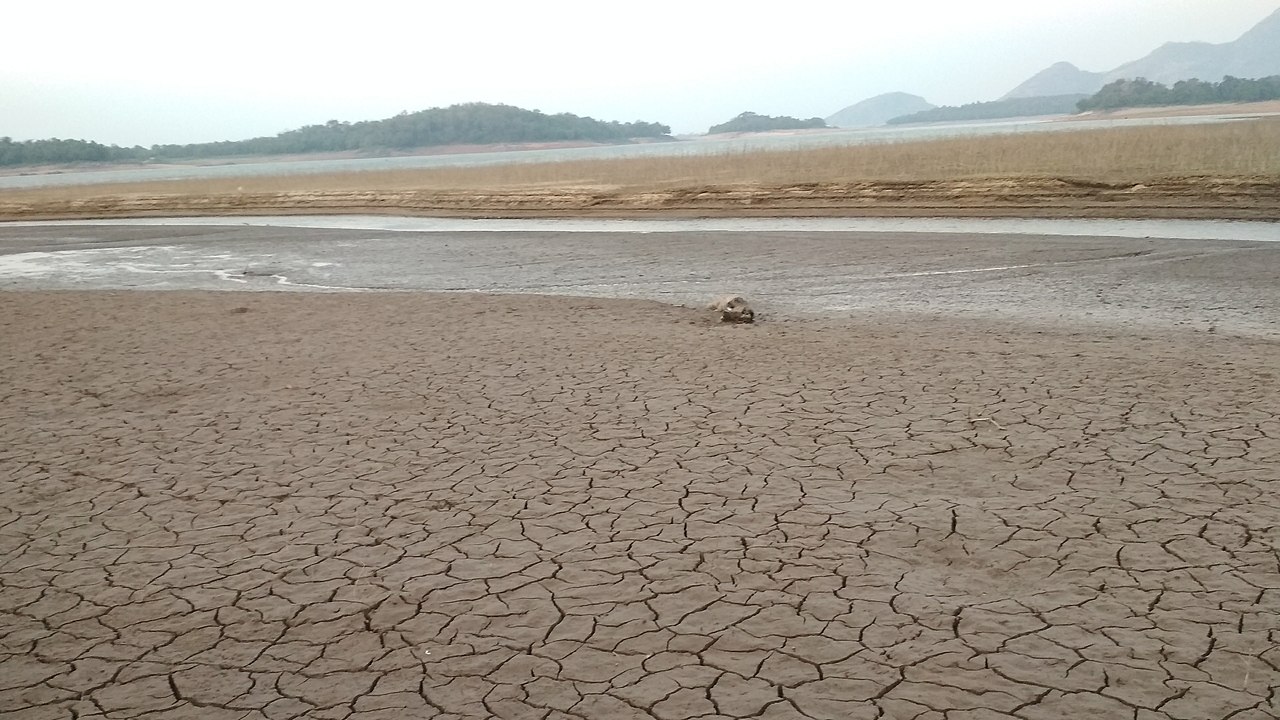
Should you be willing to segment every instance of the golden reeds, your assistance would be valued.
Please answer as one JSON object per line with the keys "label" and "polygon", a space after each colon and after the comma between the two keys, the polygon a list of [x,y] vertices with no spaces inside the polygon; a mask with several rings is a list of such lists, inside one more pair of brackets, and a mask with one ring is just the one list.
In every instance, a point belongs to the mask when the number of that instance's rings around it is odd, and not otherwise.
{"label": "golden reeds", "polygon": [[0,198],[17,201],[62,200],[132,194],[221,195],[243,193],[404,190],[465,190],[576,187],[637,191],[720,185],[782,186],[805,183],[944,180],[1003,177],[1056,177],[1112,183],[1134,183],[1172,177],[1280,177],[1280,117],[1223,123],[1151,126],[910,141],[798,150],[731,152],[706,155],[582,160],[483,166],[92,185],[0,191]]}

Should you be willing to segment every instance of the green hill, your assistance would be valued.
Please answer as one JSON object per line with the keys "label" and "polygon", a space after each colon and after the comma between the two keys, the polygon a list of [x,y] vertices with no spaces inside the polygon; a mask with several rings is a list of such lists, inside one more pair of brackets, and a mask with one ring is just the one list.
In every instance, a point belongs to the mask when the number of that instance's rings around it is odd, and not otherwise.
{"label": "green hill", "polygon": [[333,120],[321,125],[312,125],[270,136],[237,141],[125,148],[78,140],[44,140],[17,142],[0,137],[0,165],[149,160],[154,159],[172,160],[238,156],[298,154],[357,150],[378,152],[451,145],[572,141],[578,142],[623,143],[633,139],[668,137],[671,128],[663,124],[639,121],[627,123],[601,121],[566,113],[549,115],[506,105],[471,103],[401,114],[391,118],[351,123]]}
{"label": "green hill", "polygon": [[778,130],[824,128],[829,127],[823,119],[816,117],[805,120],[787,116],[770,116],[760,115],[753,112],[744,112],[729,121],[713,126],[708,130],[708,134],[716,134],[734,132],[762,132]]}
{"label": "green hill", "polygon": [[973,103],[960,106],[945,106],[897,117],[888,121],[889,125],[903,124],[983,120],[1050,115],[1071,114],[1077,112],[1076,103],[1088,96],[1083,93],[1042,97],[1014,98],[996,101]]}
{"label": "green hill", "polygon": [[1280,75],[1255,79],[1245,79],[1228,76],[1220,82],[1214,83],[1194,79],[1177,81],[1171,87],[1141,78],[1134,80],[1118,80],[1105,86],[1093,96],[1080,100],[1077,106],[1081,111],[1104,110],[1133,107],[1167,106],[1257,102],[1280,99]]}
{"label": "green hill", "polygon": [[636,138],[659,138],[669,134],[670,128],[665,125],[638,121],[630,123],[607,122],[565,113],[550,115],[506,105],[470,103],[401,114],[387,119],[352,123],[331,121],[323,125],[313,125],[267,137],[234,142],[176,146],[168,145],[152,148],[167,157],[205,157],[214,155],[287,154],[357,150],[397,150],[448,145],[572,141],[616,143]]}

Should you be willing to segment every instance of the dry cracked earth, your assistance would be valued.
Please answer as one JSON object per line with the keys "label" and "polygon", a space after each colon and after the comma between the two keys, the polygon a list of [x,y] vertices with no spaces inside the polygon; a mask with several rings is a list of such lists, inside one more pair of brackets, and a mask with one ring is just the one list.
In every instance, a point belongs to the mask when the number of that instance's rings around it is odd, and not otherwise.
{"label": "dry cracked earth", "polygon": [[418,294],[338,295],[4,292],[0,306],[0,716],[19,718],[334,718],[897,718],[961,720],[1091,718],[1260,720],[1280,716],[1280,505],[1275,501],[1280,435],[1275,341],[1172,330],[1137,338],[1098,330],[878,314],[850,321],[718,326],[696,311],[640,302]]}

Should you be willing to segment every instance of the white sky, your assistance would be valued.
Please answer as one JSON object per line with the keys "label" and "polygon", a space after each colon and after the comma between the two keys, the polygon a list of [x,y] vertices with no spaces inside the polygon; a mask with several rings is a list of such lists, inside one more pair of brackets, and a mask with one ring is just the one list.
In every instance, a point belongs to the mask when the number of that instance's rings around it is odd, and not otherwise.
{"label": "white sky", "polygon": [[871,95],[898,90],[918,94],[939,105],[995,99],[1052,62],[1067,60],[1087,70],[1106,70],[1139,57],[1167,41],[1230,42],[1280,6],[1280,0],[814,0],[798,2],[699,1],[635,3],[565,0],[526,1],[298,2],[278,0],[191,2],[9,0],[3,13],[6,32],[0,47],[0,133],[20,140],[63,136],[125,145],[243,139],[336,119],[357,121],[462,102],[481,101],[623,121],[642,119],[670,124],[676,133],[698,132],[747,110],[773,115],[825,116]]}

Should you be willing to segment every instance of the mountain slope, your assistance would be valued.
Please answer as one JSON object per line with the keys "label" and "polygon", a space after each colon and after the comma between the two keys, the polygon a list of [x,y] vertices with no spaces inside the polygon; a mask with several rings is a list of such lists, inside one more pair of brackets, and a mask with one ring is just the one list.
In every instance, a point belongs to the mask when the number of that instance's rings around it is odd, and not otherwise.
{"label": "mountain slope", "polygon": [[919,96],[901,92],[891,92],[869,98],[844,108],[826,118],[827,124],[834,127],[847,128],[869,127],[882,125],[893,118],[932,109],[936,106]]}
{"label": "mountain slope", "polygon": [[1002,97],[1002,100],[1072,94],[1090,95],[1098,91],[1103,85],[1103,73],[1098,73],[1085,71],[1068,62],[1058,62],[1033,76]]}
{"label": "mountain slope", "polygon": [[1104,73],[1093,73],[1081,70],[1068,63],[1058,63],[1036,74],[1003,97],[1009,98],[1076,93],[1095,93],[1108,83],[1116,80],[1142,78],[1168,85],[1187,79],[1198,79],[1208,82],[1219,82],[1227,75],[1244,78],[1256,78],[1280,74],[1280,8],[1233,42],[1217,44],[1198,42],[1169,42],[1143,57]]}

